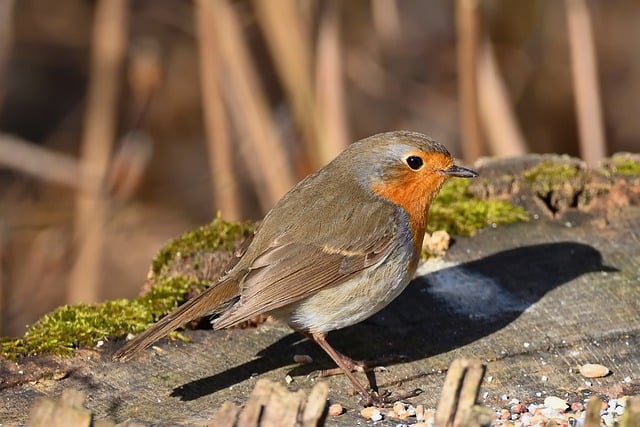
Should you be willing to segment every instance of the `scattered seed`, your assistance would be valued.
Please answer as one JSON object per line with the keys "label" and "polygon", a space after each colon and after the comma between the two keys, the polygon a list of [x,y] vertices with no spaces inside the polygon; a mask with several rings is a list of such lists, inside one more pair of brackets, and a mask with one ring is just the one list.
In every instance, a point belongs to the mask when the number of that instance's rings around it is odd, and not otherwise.
{"label": "scattered seed", "polygon": [[521,414],[527,411],[527,407],[523,404],[519,403],[514,405],[511,407],[511,413],[516,414]]}
{"label": "scattered seed", "polygon": [[309,355],[303,354],[295,354],[293,357],[294,362],[301,364],[307,364],[313,362],[313,360]]}
{"label": "scattered seed", "polygon": [[380,410],[381,408],[372,407],[369,407],[362,409],[360,413],[362,417],[373,420],[374,421],[378,421],[382,419],[382,414]]}
{"label": "scattered seed", "polygon": [[385,417],[390,418],[399,418],[398,414],[392,409],[390,409],[385,413]]}
{"label": "scattered seed", "polygon": [[393,411],[399,416],[400,416],[406,413],[406,409],[404,403],[403,403],[399,401],[393,404]]}
{"label": "scattered seed", "polygon": [[579,370],[581,374],[585,377],[590,378],[599,378],[607,375],[611,372],[607,367],[600,364],[594,364],[588,363],[581,366]]}
{"label": "scattered seed", "polygon": [[509,410],[505,409],[502,409],[500,412],[500,419],[505,420],[506,420],[510,419],[511,415]]}
{"label": "scattered seed", "polygon": [[406,408],[406,415],[410,417],[414,417],[416,414],[416,408],[412,405],[409,404]]}
{"label": "scattered seed", "polygon": [[330,416],[338,416],[344,413],[344,409],[342,406],[342,405],[336,403],[329,406],[328,412]]}
{"label": "scattered seed", "polygon": [[425,418],[425,414],[424,405],[420,404],[416,406],[415,412],[416,420],[419,421],[423,421]]}
{"label": "scattered seed", "polygon": [[166,352],[165,350],[158,346],[152,346],[151,348],[158,354],[165,354]]}
{"label": "scattered seed", "polygon": [[560,398],[556,396],[549,396],[544,400],[544,404],[546,407],[554,409],[554,410],[564,412],[569,406],[566,401],[566,400]]}
{"label": "scattered seed", "polygon": [[571,405],[571,410],[575,412],[584,410],[584,406],[582,403],[578,402],[573,402]]}

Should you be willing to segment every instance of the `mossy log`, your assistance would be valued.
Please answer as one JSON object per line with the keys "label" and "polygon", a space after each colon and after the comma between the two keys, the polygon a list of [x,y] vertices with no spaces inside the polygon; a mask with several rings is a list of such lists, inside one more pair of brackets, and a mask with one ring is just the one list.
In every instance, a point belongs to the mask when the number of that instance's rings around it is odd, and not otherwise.
{"label": "mossy log", "polygon": [[[479,200],[499,200],[522,208],[529,220],[506,225],[488,219],[488,227],[457,236],[444,258],[430,259],[421,265],[418,277],[392,305],[361,324],[330,334],[328,339],[340,350],[357,359],[391,359],[385,370],[366,375],[373,386],[398,394],[419,388],[423,392],[407,401],[435,408],[450,363],[458,357],[478,357],[486,366],[486,376],[480,387],[479,404],[497,409],[505,404],[504,396],[535,402],[551,394],[581,401],[595,394],[604,398],[640,394],[640,284],[640,164],[635,156],[617,156],[598,169],[589,169],[575,159],[556,156],[529,156],[511,160],[483,162],[479,167],[482,176],[464,190]],[[150,425],[195,425],[207,423],[226,401],[238,406],[245,404],[259,379],[267,379],[309,394],[316,382],[308,373],[333,366],[321,350],[278,322],[268,321],[258,327],[220,331],[198,330],[183,332],[192,343],[164,339],[136,359],[126,363],[112,363],[109,356],[122,342],[122,337],[103,337],[101,348],[82,347],[73,357],[42,355],[0,360],[0,418],[5,424],[24,423],[37,397],[57,397],[66,389],[79,389],[88,396],[85,405],[98,419],[114,422],[132,421]],[[347,410],[342,416],[326,418],[326,425],[352,426],[362,422],[357,397],[345,377],[333,377],[321,380],[329,385],[328,402],[340,404]],[[612,374],[598,379],[584,379],[577,368],[585,363],[599,363],[608,367]],[[194,264],[187,262],[178,267],[172,263],[158,279],[188,273]],[[293,362],[294,354],[310,355],[313,361],[303,365]],[[383,421],[376,425],[396,425],[394,421]],[[446,203],[437,209],[449,209]]]}

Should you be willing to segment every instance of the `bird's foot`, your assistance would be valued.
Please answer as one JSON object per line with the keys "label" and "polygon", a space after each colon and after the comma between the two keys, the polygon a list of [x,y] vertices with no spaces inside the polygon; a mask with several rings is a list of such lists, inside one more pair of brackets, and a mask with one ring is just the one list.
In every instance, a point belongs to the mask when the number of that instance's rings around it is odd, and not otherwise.
{"label": "bird's foot", "polygon": [[368,393],[364,394],[361,393],[361,400],[360,398],[361,403],[364,407],[373,406],[379,407],[383,407],[387,404],[386,399],[389,394],[391,394],[384,390],[381,394],[373,390]]}
{"label": "bird's foot", "polygon": [[361,395],[361,402],[365,407],[370,406],[384,407],[392,405],[399,401],[403,401],[407,399],[415,397],[424,392],[418,388],[411,391],[397,394],[393,394],[387,390],[377,391],[370,391],[369,393]]}
{"label": "bird's foot", "polygon": [[[404,357],[395,355],[391,356],[387,356],[379,359],[366,361],[360,361],[354,360],[344,354],[338,353],[341,360],[348,369],[352,372],[386,371],[385,365],[391,362],[395,362],[406,359]],[[326,377],[344,374],[344,370],[339,367],[314,371],[308,375],[313,378]]]}

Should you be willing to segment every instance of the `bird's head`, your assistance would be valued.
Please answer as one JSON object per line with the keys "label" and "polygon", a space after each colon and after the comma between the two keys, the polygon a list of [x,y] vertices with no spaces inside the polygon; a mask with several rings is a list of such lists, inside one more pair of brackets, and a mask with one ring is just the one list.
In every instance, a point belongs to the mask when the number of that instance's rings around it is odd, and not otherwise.
{"label": "bird's head", "polygon": [[[353,154],[349,157],[358,158],[355,173],[360,184],[375,194],[403,208],[407,214],[415,234],[424,233],[429,206],[446,180],[451,177],[471,178],[478,176],[475,171],[454,164],[453,158],[445,147],[426,136],[418,133],[403,131],[397,131],[375,135],[352,144],[349,149]],[[421,235],[418,241],[422,242]]]}

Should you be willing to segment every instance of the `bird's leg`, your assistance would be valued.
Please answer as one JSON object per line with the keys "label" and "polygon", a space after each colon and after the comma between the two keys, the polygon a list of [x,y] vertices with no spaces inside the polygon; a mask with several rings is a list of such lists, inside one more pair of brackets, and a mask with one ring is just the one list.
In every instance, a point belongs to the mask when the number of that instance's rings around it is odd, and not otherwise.
{"label": "bird's leg", "polygon": [[[403,359],[403,357],[393,356],[389,356],[374,360],[362,361],[353,359],[333,348],[333,351],[337,357],[341,359],[343,363],[336,368],[327,369],[315,371],[313,376],[326,377],[337,375],[345,374],[344,365],[351,372],[360,372],[364,373],[375,369],[391,362],[394,362]],[[311,333],[301,330],[295,330],[310,340],[316,342],[316,340]]]}
{"label": "bird's leg", "polygon": [[[376,368],[381,368],[390,363],[405,360],[406,357],[394,355],[380,358],[373,360],[355,360],[341,353],[336,350],[336,352],[343,360],[345,365],[350,367],[352,372],[362,372],[364,373],[376,370]],[[344,373],[342,369],[338,368],[332,368],[317,371],[316,374],[320,377],[327,377],[335,375],[340,375]]]}
{"label": "bird's leg", "polygon": [[334,361],[352,383],[363,398],[363,404],[366,406],[381,403],[378,394],[375,392],[369,392],[355,376],[352,372],[356,364],[353,360],[335,350],[326,340],[326,334],[322,333],[302,333],[319,345]]}

